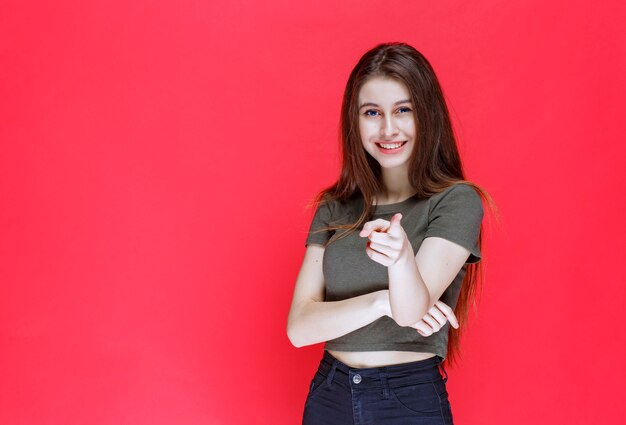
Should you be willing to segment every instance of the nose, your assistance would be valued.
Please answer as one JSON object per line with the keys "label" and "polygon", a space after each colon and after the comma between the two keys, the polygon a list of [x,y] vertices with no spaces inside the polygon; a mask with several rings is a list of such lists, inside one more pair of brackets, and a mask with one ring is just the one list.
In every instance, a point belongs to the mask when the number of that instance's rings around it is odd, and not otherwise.
{"label": "nose", "polygon": [[382,123],[381,131],[380,132],[382,137],[389,138],[394,137],[398,132],[399,131],[395,123],[391,114],[390,114],[385,117],[385,118]]}

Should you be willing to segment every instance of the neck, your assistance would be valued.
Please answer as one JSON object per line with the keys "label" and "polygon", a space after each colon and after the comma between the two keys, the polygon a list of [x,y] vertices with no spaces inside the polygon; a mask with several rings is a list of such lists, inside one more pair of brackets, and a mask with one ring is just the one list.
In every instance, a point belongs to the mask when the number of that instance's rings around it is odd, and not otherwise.
{"label": "neck", "polygon": [[400,202],[407,199],[416,193],[414,188],[410,184],[408,180],[407,169],[392,168],[394,169],[383,169],[382,177],[383,189],[375,198],[375,202],[378,204],[388,203],[387,204]]}

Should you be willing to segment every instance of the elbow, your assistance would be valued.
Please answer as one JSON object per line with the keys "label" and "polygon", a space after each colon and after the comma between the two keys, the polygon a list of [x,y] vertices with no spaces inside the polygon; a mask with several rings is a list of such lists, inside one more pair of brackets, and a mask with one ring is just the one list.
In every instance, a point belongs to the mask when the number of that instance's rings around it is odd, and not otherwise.
{"label": "elbow", "polygon": [[294,325],[290,323],[287,327],[287,336],[290,342],[294,347],[299,348],[304,347],[302,346],[308,345],[301,339],[301,334]]}
{"label": "elbow", "polygon": [[304,344],[303,344],[297,341],[298,340],[294,341],[294,340],[290,338],[290,340],[292,344],[295,348],[300,348],[304,346],[306,345]]}
{"label": "elbow", "polygon": [[297,336],[292,333],[288,331],[287,334],[288,338],[290,342],[294,347],[299,348],[303,346],[299,340],[298,341]]}
{"label": "elbow", "polygon": [[411,326],[419,322],[426,313],[422,313],[416,309],[412,311],[408,311],[394,312],[392,310],[392,316],[396,323],[400,326],[404,327]]}
{"label": "elbow", "polygon": [[419,320],[420,319],[416,319],[414,320],[410,318],[406,319],[407,318],[400,319],[402,318],[394,318],[394,319],[399,326],[406,327],[410,326],[418,322]]}
{"label": "elbow", "polygon": [[405,305],[397,306],[395,309],[393,304],[391,304],[391,308],[392,316],[398,325],[404,327],[411,326],[419,322],[426,314],[430,308],[429,304],[430,300],[426,300],[426,302],[413,304],[409,306]]}
{"label": "elbow", "polygon": [[316,336],[316,331],[311,322],[306,312],[300,309],[291,312],[287,321],[287,336],[292,345],[297,348],[312,345],[317,343]]}

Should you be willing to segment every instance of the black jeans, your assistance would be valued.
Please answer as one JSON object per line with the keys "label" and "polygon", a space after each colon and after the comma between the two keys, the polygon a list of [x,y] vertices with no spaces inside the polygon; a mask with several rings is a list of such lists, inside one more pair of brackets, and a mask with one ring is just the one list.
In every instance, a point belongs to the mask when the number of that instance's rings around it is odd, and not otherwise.
{"label": "black jeans", "polygon": [[[453,425],[451,409],[446,388],[447,373],[441,364],[442,359],[439,355],[419,361],[388,366],[367,368],[352,368],[338,360],[325,350],[318,369],[311,382],[303,414],[303,425],[315,425],[319,424],[332,425],[393,425],[398,424]],[[444,379],[441,374],[440,369],[446,374]]]}

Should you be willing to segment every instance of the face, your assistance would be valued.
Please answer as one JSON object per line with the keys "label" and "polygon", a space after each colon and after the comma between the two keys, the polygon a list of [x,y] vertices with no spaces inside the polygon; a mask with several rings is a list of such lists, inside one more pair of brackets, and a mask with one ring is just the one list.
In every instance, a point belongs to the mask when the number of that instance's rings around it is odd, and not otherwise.
{"label": "face", "polygon": [[406,86],[398,80],[382,77],[373,77],[362,85],[358,98],[360,135],[365,150],[378,161],[382,168],[392,168],[408,166],[408,161],[416,143],[416,127],[411,100]]}

